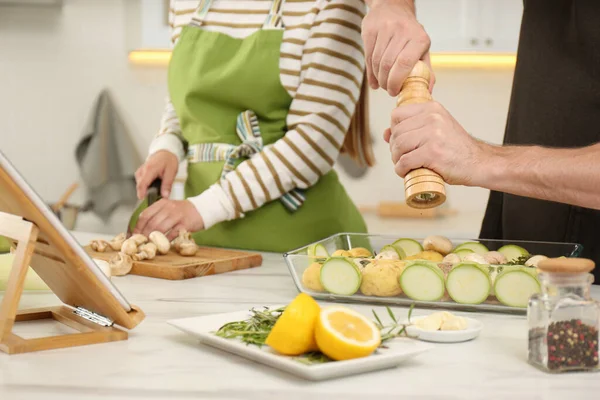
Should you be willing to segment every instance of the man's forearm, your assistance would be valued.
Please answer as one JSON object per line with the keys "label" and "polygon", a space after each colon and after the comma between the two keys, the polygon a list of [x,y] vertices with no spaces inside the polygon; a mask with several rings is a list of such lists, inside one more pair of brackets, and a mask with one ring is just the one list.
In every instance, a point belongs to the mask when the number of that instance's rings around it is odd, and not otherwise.
{"label": "man's forearm", "polygon": [[482,162],[481,171],[475,174],[472,185],[517,195],[571,204],[588,208],[600,209],[600,143],[585,148],[569,149],[554,149],[535,146],[506,146],[502,147],[485,145],[489,159]]}

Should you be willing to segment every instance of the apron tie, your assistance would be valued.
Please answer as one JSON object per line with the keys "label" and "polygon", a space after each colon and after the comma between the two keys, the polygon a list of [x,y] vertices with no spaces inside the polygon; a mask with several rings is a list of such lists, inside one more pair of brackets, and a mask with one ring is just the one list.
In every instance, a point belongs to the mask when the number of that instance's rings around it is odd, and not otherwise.
{"label": "apron tie", "polygon": [[[257,117],[253,111],[247,110],[238,115],[236,127],[236,132],[242,143],[237,146],[229,144],[215,143],[205,143],[190,145],[188,151],[188,161],[192,163],[221,161],[225,162],[221,175],[221,179],[224,179],[226,175],[234,170],[236,160],[243,158],[249,158],[263,150],[263,142]],[[285,207],[292,212],[298,210],[305,200],[305,190],[297,188],[283,195],[280,200]]]}

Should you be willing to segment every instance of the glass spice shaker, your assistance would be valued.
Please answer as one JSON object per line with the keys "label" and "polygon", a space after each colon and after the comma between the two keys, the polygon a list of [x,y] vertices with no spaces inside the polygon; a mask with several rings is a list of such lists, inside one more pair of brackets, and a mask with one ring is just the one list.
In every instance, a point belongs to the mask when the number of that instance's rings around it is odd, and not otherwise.
{"label": "glass spice shaker", "polygon": [[562,372],[600,370],[598,351],[600,320],[600,302],[591,299],[590,291],[594,278],[590,272],[595,268],[593,260],[570,258],[543,259],[538,265],[541,293],[535,294],[530,298],[527,313],[529,329],[528,359],[531,364],[547,372],[558,373]]}

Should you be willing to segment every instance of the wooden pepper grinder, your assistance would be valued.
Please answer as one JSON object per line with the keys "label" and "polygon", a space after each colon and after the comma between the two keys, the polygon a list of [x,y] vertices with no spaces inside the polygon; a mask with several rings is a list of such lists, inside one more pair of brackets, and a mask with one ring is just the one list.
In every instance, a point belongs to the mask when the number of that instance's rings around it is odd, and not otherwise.
{"label": "wooden pepper grinder", "polygon": [[[424,168],[419,168],[408,173],[405,178],[405,191],[406,203],[413,208],[422,209],[434,208],[444,203],[446,199],[445,183],[441,176],[431,170]],[[433,100],[429,91],[430,75],[430,70],[424,62],[418,61],[406,80],[403,85],[399,96],[397,100],[397,106],[416,103],[423,103]]]}

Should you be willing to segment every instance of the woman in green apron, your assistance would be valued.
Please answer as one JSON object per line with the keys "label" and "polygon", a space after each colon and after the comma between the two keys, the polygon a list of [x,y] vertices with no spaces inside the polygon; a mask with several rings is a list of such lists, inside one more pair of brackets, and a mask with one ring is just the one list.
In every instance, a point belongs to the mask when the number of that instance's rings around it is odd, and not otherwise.
{"label": "woman in green apron", "polygon": [[366,8],[361,0],[307,1],[245,1],[205,0],[197,2],[196,9],[182,8],[179,1],[172,1],[171,20],[175,45],[169,69],[169,98],[160,134],[152,142],[149,158],[136,174],[139,197],[143,197],[149,184],[158,176],[163,180],[163,197],[167,196],[179,162],[185,157],[187,162],[186,201],[162,200],[142,212],[135,230],[147,234],[154,230],[166,231],[172,238],[181,229],[192,231],[197,242],[204,245],[279,252],[291,250],[339,232],[366,232],[365,222],[344,189],[332,167],[340,151],[345,151],[360,162],[372,165],[363,95],[364,65],[360,26]]}

